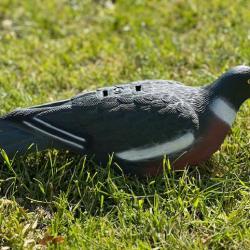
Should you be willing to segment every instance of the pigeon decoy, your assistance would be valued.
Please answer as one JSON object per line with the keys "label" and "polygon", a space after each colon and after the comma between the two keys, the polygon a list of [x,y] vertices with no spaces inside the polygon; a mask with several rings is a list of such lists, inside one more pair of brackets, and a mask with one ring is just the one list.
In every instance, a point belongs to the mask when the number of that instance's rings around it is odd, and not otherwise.
{"label": "pigeon decoy", "polygon": [[155,175],[161,173],[163,156],[166,155],[170,160],[174,169],[182,169],[188,165],[196,165],[206,160],[219,148],[229,131],[238,110],[243,102],[250,97],[250,66],[237,66],[226,72],[210,85],[199,87],[185,86],[175,81],[161,80],[145,80],[122,85],[116,85],[112,87],[101,88],[95,91],[80,94],[70,99],[28,108],[18,109],[0,118],[0,145],[12,158],[16,153],[23,154],[31,144],[35,144],[34,149],[42,150],[48,148],[66,149],[78,153],[95,155],[98,162],[106,161],[109,154],[113,153],[114,159],[123,169],[126,173],[140,175]]}

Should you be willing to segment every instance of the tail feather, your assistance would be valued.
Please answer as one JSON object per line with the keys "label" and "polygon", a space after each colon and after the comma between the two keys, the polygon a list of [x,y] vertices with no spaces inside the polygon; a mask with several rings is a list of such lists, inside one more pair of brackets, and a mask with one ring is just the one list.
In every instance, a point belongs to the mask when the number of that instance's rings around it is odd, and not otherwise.
{"label": "tail feather", "polygon": [[35,144],[34,151],[37,147],[38,150],[42,150],[48,147],[50,143],[48,138],[37,135],[36,135],[24,127],[6,120],[0,120],[0,148],[5,150],[8,156],[12,157],[16,154],[22,154],[26,153],[28,148],[33,144]]}
{"label": "tail feather", "polygon": [[0,148],[4,149],[9,156],[12,157],[17,154],[20,155],[25,154],[32,144],[36,145],[31,149],[40,151],[49,148],[66,149],[81,153],[85,152],[86,141],[84,138],[72,131],[79,131],[79,128],[76,129],[77,123],[72,122],[72,115],[70,109],[70,101],[67,100],[58,102],[46,104],[25,109],[18,109],[0,118]]}

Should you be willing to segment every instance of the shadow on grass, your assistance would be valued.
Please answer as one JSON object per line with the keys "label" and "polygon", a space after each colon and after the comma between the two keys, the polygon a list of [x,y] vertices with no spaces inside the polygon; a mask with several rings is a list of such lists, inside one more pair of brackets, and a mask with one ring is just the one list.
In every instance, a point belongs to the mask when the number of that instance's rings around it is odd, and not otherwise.
{"label": "shadow on grass", "polygon": [[36,207],[41,206],[52,212],[62,206],[57,202],[65,201],[66,208],[74,212],[75,216],[84,212],[94,215],[100,215],[104,212],[112,211],[115,207],[119,206],[124,202],[129,204],[133,207],[138,208],[143,204],[144,208],[154,207],[156,197],[164,203],[168,203],[167,207],[169,212],[174,211],[181,206],[192,209],[193,208],[201,210],[214,201],[223,199],[226,193],[238,190],[243,181],[234,171],[227,171],[218,167],[219,163],[215,159],[209,161],[198,168],[194,167],[181,171],[173,171],[166,166],[164,173],[156,177],[144,178],[124,175],[120,169],[112,167],[112,158],[104,168],[99,166],[92,160],[65,152],[49,151],[48,152],[32,154],[27,157],[16,159],[12,162],[5,156],[5,163],[1,164],[0,171],[0,195],[9,199],[15,198],[20,205],[30,210],[36,209]]}

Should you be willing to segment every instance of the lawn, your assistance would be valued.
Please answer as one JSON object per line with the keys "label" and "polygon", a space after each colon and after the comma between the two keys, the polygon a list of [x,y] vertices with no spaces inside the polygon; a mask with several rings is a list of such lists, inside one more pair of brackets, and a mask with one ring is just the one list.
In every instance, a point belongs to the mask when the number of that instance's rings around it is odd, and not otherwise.
{"label": "lawn", "polygon": [[[167,162],[165,174],[155,178],[139,179],[114,172],[108,161],[105,167],[98,166],[91,159],[52,150],[27,156],[13,161],[5,156],[6,162],[0,165],[0,245],[8,249],[38,249],[46,245],[52,249],[236,249],[250,249],[250,101],[242,106],[230,134],[219,151],[207,162],[200,166],[180,172],[173,172]],[[188,0],[119,0],[115,1],[81,0],[1,0],[0,5],[0,115],[16,108],[29,106],[70,97],[82,91],[89,90],[102,86],[142,79],[172,79],[196,86],[212,82],[218,76],[231,67],[241,64],[250,65],[250,2],[246,0],[214,0],[208,1]]]}

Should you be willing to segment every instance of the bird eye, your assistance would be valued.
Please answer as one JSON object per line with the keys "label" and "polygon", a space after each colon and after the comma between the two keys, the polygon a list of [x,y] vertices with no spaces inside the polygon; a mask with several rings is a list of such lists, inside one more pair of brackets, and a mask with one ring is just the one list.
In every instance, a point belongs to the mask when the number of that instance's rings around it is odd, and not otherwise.
{"label": "bird eye", "polygon": [[247,83],[250,85],[250,79],[248,79]]}

